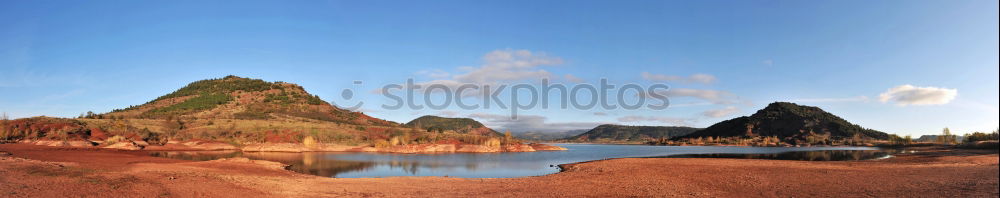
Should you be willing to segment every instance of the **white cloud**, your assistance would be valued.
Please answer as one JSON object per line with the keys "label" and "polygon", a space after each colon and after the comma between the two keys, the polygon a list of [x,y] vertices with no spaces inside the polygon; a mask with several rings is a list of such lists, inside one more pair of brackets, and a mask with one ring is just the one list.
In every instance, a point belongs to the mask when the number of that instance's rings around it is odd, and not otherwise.
{"label": "white cloud", "polygon": [[681,76],[677,76],[658,74],[652,74],[648,72],[642,72],[641,74],[642,78],[647,80],[654,81],[669,82],[692,83],[711,84],[718,80],[716,77],[708,74],[694,74],[688,77]]}
{"label": "white cloud", "polygon": [[624,116],[617,119],[620,122],[642,122],[646,121],[653,122],[658,122],[675,125],[682,126],[689,126],[692,119],[676,118],[672,117],[652,116]]}
{"label": "white cloud", "polygon": [[909,84],[905,85],[902,85],[888,89],[887,91],[879,95],[879,101],[885,103],[892,102],[900,106],[913,105],[933,105],[946,104],[952,101],[957,95],[957,89],[952,89],[933,87],[918,87]]}
{"label": "white cloud", "polygon": [[424,75],[429,77],[432,78],[438,79],[442,78],[446,78],[450,76],[451,74],[445,71],[437,69],[432,69],[434,70],[422,70],[415,73],[419,75]]}
{"label": "white cloud", "polygon": [[551,57],[544,53],[535,53],[528,50],[520,50],[506,49],[504,50],[496,50],[486,54],[483,58],[484,64],[477,68],[473,68],[467,73],[455,75],[453,80],[464,83],[491,84],[499,82],[532,79],[550,78],[551,74],[547,71],[536,68],[540,66],[563,64],[563,60],[558,57]]}
{"label": "white cloud", "polygon": [[505,115],[481,113],[475,113],[473,114],[469,114],[468,116],[482,122],[487,126],[499,131],[509,130],[513,132],[559,132],[582,129],[589,129],[602,124],[608,124],[610,123],[594,122],[549,122],[547,117],[535,115],[518,115],[518,119],[516,120],[511,119],[510,116]]}
{"label": "white cloud", "polygon": [[445,117],[454,117],[460,114],[459,113],[459,112],[447,110],[443,110],[438,112],[437,115]]}
{"label": "white cloud", "polygon": [[564,77],[567,81],[575,83],[583,83],[584,81],[584,80],[571,74],[566,74]]}
{"label": "white cloud", "polygon": [[607,116],[608,114],[609,113],[601,112],[594,112],[593,115],[598,116]]}
{"label": "white cloud", "polygon": [[[529,80],[551,79],[553,75],[549,72],[538,67],[563,64],[563,60],[558,57],[550,56],[544,53],[525,50],[503,49],[505,50],[496,50],[485,54],[482,58],[483,64],[477,67],[471,67],[467,66],[459,67],[458,70],[466,73],[452,74],[438,70],[436,71],[423,71],[416,73],[433,77],[452,77],[414,83],[422,88],[426,88],[430,85],[443,85],[453,90],[457,90],[458,87],[465,84],[472,84],[480,86],[480,89],[471,89],[467,90],[462,93],[463,97],[482,97],[485,92],[493,93],[500,83],[513,82]],[[381,94],[382,89],[375,89],[370,92],[374,94]],[[490,91],[481,87],[486,85],[490,85]],[[567,75],[568,80],[572,75]]]}
{"label": "white cloud", "polygon": [[[747,101],[743,101],[737,96],[727,91],[700,89],[674,88],[673,89],[663,90],[656,90],[656,94],[665,96],[669,98],[684,97],[689,97],[696,98],[710,102],[713,104],[724,104],[747,103]],[[647,97],[650,95],[642,95]]]}
{"label": "white cloud", "polygon": [[812,103],[826,103],[849,102],[867,102],[871,99],[867,96],[855,96],[857,97],[837,98],[810,98],[794,99],[788,100],[789,102]]}
{"label": "white cloud", "polygon": [[770,59],[765,59],[767,60],[763,60],[761,63],[766,66],[773,66],[774,62],[774,61]]}
{"label": "white cloud", "polygon": [[720,109],[709,110],[702,113],[702,115],[709,117],[715,118],[727,116],[731,115],[739,111],[739,109],[734,106],[730,106]]}

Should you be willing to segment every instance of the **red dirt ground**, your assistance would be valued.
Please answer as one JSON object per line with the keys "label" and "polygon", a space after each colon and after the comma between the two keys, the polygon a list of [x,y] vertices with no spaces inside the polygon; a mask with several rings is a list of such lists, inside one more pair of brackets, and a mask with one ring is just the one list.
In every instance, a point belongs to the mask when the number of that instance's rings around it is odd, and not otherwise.
{"label": "red dirt ground", "polygon": [[905,154],[885,160],[824,162],[740,159],[702,159],[668,158],[615,159],[567,165],[564,172],[545,176],[502,179],[471,179],[436,177],[349,178],[328,178],[295,173],[256,163],[238,160],[197,162],[151,157],[140,151],[124,151],[56,148],[18,144],[1,144],[0,152],[0,197],[502,197],[664,197],[669,196],[696,197],[998,197],[998,156],[995,151],[929,149],[913,154]]}

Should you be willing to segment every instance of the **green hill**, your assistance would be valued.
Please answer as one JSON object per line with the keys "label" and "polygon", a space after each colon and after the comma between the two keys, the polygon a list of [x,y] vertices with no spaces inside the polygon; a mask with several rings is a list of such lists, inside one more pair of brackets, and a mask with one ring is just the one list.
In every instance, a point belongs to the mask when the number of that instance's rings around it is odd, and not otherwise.
{"label": "green hill", "polygon": [[823,138],[838,139],[857,137],[884,140],[890,136],[886,133],[871,129],[864,128],[825,111],[817,107],[799,105],[787,102],[774,102],[750,116],[740,117],[718,123],[704,129],[688,135],[676,138],[719,137],[743,137],[772,136],[791,141],[808,139],[812,136],[822,136]]}
{"label": "green hill", "polygon": [[301,118],[333,122],[366,125],[391,126],[399,126],[398,124],[370,117],[363,114],[338,108],[307,92],[302,87],[295,84],[280,82],[268,82],[263,80],[238,77],[233,75],[222,78],[196,81],[171,93],[164,95],[144,104],[123,109],[118,109],[106,114],[86,116],[90,118],[106,117],[110,118],[151,119],[185,118],[194,119],[230,119],[253,120],[270,120],[288,118]]}
{"label": "green hill", "polygon": [[405,124],[405,126],[414,127],[428,130],[429,131],[455,131],[460,133],[488,135],[501,135],[500,133],[487,127],[481,123],[471,118],[450,118],[427,115],[415,119]]}

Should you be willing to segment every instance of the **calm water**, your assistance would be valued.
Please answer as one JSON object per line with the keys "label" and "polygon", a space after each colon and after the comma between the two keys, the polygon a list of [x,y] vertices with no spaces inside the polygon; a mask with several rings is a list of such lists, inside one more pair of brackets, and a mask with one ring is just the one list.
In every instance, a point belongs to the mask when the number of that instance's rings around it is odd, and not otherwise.
{"label": "calm water", "polygon": [[498,178],[536,176],[554,173],[560,171],[556,165],[613,158],[634,157],[717,157],[808,160],[859,160],[880,158],[888,156],[888,152],[868,147],[802,147],[798,148],[770,147],[740,147],[609,145],[579,144],[555,144],[570,149],[566,151],[555,151],[512,153],[459,153],[437,154],[399,154],[356,152],[324,152],[302,153],[252,152],[220,151],[178,152],[152,152],[154,156],[191,160],[210,160],[231,157],[243,157],[273,161],[289,164],[292,171],[308,174],[331,177],[346,178],[406,176],[443,176],[473,178]]}

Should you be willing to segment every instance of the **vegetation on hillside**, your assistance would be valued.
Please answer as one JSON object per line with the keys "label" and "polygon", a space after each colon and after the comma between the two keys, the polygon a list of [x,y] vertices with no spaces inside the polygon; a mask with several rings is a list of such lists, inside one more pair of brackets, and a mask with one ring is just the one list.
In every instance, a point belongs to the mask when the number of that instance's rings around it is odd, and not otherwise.
{"label": "vegetation on hillside", "polygon": [[12,120],[5,119],[0,120],[0,140],[8,141],[12,141],[24,139],[42,139],[65,140],[72,140],[85,138],[90,136],[90,130],[85,127],[81,122],[70,119],[66,119],[46,117],[35,117]]}
{"label": "vegetation on hillside", "polygon": [[191,98],[180,103],[173,105],[155,109],[145,112],[146,115],[154,116],[163,115],[177,115],[192,112],[206,110],[214,108],[219,105],[227,103],[233,99],[232,97],[226,94],[216,93],[201,93],[199,96]]}
{"label": "vegetation on hillside", "polygon": [[[886,140],[890,138],[889,134],[875,130],[861,127],[816,107],[799,105],[786,102],[774,102],[750,116],[745,116],[723,121],[688,135],[654,143],[661,144],[672,142],[690,143],[692,139],[699,138],[727,139],[734,138],[738,139],[759,140],[763,139],[755,137],[776,137],[783,143],[793,145],[814,145],[853,144],[873,140]],[[771,143],[769,142],[756,142],[759,143]]]}
{"label": "vegetation on hillside", "polygon": [[490,129],[481,123],[471,118],[450,118],[427,115],[415,119],[405,124],[404,126],[420,128],[429,131],[435,131],[440,132],[448,130],[456,131],[462,133],[476,132],[478,130],[482,130],[487,133],[481,133],[485,135],[493,135],[498,136],[502,134],[492,129]]}
{"label": "vegetation on hillside", "polygon": [[247,92],[262,91],[270,89],[282,89],[279,85],[259,79],[252,79],[239,77],[231,75],[220,79],[210,79],[193,82],[184,87],[173,92],[159,97],[150,102],[150,103],[166,99],[187,96],[196,95],[211,94],[230,93],[236,91],[243,91]]}

